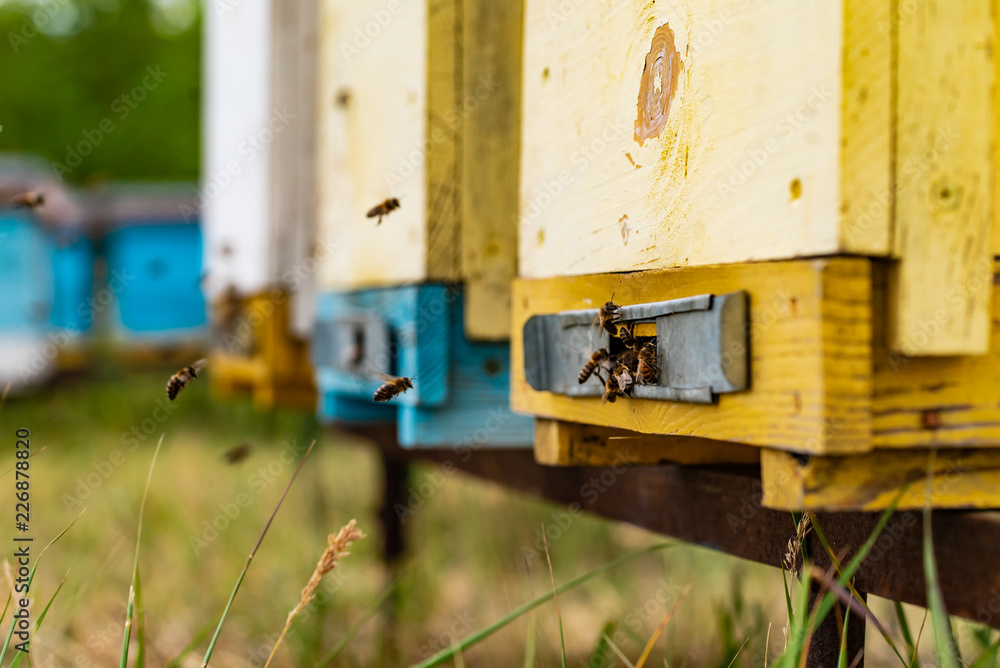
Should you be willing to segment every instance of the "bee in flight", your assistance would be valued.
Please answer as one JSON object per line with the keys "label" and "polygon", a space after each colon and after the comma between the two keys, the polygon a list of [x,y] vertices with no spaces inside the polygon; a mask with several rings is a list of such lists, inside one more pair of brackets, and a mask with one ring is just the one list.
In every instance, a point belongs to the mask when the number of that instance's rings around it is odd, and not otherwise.
{"label": "bee in flight", "polygon": [[383,216],[387,215],[392,211],[400,207],[400,201],[396,198],[390,198],[380,203],[368,211],[366,215],[367,218],[372,218],[377,217],[378,219],[376,225],[380,224]]}
{"label": "bee in flight", "polygon": [[622,322],[621,315],[621,307],[613,302],[614,293],[611,300],[607,301],[600,309],[592,325],[599,326],[613,336],[617,334],[617,325]]}
{"label": "bee in flight", "polygon": [[207,363],[207,359],[201,359],[180,370],[171,376],[167,383],[166,390],[167,395],[172,402],[180,391],[193,379],[198,377],[197,372],[204,368]]}
{"label": "bee in flight", "polygon": [[404,393],[409,389],[413,389],[412,379],[408,377],[395,377],[379,372],[375,372],[386,381],[374,394],[373,399],[376,402],[385,402],[390,400],[400,394]]}
{"label": "bee in flight", "polygon": [[231,448],[224,453],[223,456],[227,463],[231,465],[238,463],[247,457],[251,451],[251,446],[249,442],[245,442]]}
{"label": "bee in flight", "polygon": [[638,354],[637,377],[637,381],[641,384],[656,384],[660,370],[658,364],[657,346],[655,337],[643,345]]}
{"label": "bee in flight", "polygon": [[602,348],[594,352],[590,358],[583,367],[578,377],[579,384],[583,384],[596,372],[598,380],[602,380],[598,368],[605,362],[609,360],[609,354],[607,350]]}
{"label": "bee in flight", "polygon": [[44,195],[42,192],[35,190],[30,190],[14,196],[10,202],[19,208],[22,207],[32,209],[44,204]]}

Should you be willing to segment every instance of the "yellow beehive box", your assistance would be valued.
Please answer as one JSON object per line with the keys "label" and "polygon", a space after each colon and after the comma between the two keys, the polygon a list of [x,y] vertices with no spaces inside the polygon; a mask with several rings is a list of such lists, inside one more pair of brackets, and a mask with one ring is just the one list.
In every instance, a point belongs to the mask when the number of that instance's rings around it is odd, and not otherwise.
{"label": "yellow beehive box", "polygon": [[[848,254],[899,259],[892,286],[891,349],[909,355],[984,354],[988,342],[990,285],[973,282],[979,267],[992,256],[993,140],[995,120],[992,4],[987,0],[956,3],[945,11],[923,2],[898,8],[887,0],[839,0],[832,2],[717,0],[654,3],[638,0],[569,3],[556,0],[525,0],[520,217],[520,276],[539,278]],[[927,321],[938,317],[943,308],[949,312],[931,340],[921,335]],[[948,307],[962,291],[965,309]]]}
{"label": "yellow beehive box", "polygon": [[[623,456],[629,464],[684,463],[749,463],[746,445],[759,448],[764,505],[781,509],[874,510],[885,508],[897,498],[901,508],[923,508],[928,496],[936,508],[1000,507],[1000,297],[993,293],[990,352],[983,356],[911,357],[892,352],[889,343],[892,264],[860,257],[827,258],[517,281],[515,288],[515,333],[512,342],[512,408],[540,419],[535,444],[537,461],[552,465],[604,465]],[[746,320],[734,324],[745,335],[720,351],[734,360],[745,354],[748,369],[746,386],[714,395],[712,402],[649,399],[634,388],[633,395],[604,404],[599,392],[578,393],[577,367],[560,369],[551,359],[582,352],[576,359],[585,359],[595,347],[592,339],[561,336],[552,328],[542,337],[530,321],[556,314],[563,329],[579,320],[590,330],[592,313],[612,294],[623,309],[704,295],[720,296],[740,292],[747,294]],[[562,374],[545,388],[536,388],[539,363]],[[685,362],[669,354],[659,359],[661,385],[671,365]],[[1000,274],[1000,263],[978,277],[991,285]],[[661,334],[648,323],[636,325],[636,336]],[[667,349],[685,344],[667,339]],[[927,487],[928,471],[934,471],[934,481]]]}
{"label": "yellow beehive box", "polygon": [[[416,282],[463,282],[467,285],[466,322],[470,339],[503,339],[509,337],[509,285],[516,268],[516,205],[518,184],[521,4],[483,0],[401,1],[323,0],[321,12],[318,163],[320,235],[335,245],[319,272],[320,289],[339,290],[390,286]],[[389,199],[399,202],[383,216],[369,217],[367,213]]]}

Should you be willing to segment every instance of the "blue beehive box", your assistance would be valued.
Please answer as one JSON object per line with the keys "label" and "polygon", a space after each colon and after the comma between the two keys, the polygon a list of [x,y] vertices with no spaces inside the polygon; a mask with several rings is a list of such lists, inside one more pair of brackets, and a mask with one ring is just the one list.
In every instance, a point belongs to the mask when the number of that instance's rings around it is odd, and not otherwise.
{"label": "blue beehive box", "polygon": [[82,334],[90,331],[93,319],[91,316],[93,287],[94,243],[86,236],[67,237],[58,234],[52,248],[52,268],[53,300],[50,318],[51,325],[56,328]]}
{"label": "blue beehive box", "polygon": [[110,311],[110,328],[114,337],[121,342],[143,346],[166,347],[204,344],[208,335],[206,302],[201,287],[203,267],[203,239],[199,216],[189,214],[192,209],[193,185],[161,185],[117,186],[103,197],[102,216],[110,229],[104,240],[104,251],[107,262],[107,287],[113,296],[113,306]]}
{"label": "blue beehive box", "polygon": [[[60,369],[68,354],[80,352],[90,330],[90,319],[78,315],[89,310],[93,273],[93,244],[85,235],[89,221],[84,208],[70,189],[58,183],[41,162],[21,156],[0,156],[0,387],[10,382],[14,391],[43,382]],[[45,201],[33,210],[15,207],[11,198],[29,190],[41,192]]]}
{"label": "blue beehive box", "polygon": [[[461,289],[433,284],[348,292],[329,292],[319,295],[313,346],[314,363],[318,393],[318,413],[322,421],[345,423],[397,422],[399,444],[412,448],[467,448],[532,447],[534,420],[513,414],[509,408],[509,347],[503,343],[469,342],[463,332],[463,299]],[[414,388],[385,404],[376,404],[371,397],[384,380],[379,373],[413,378]]]}

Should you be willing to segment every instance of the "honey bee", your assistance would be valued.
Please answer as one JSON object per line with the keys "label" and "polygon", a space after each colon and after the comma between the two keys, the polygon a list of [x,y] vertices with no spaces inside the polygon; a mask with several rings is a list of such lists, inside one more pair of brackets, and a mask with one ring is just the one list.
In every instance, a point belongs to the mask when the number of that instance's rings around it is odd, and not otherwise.
{"label": "honey bee", "polygon": [[614,403],[621,392],[618,382],[613,375],[609,375],[605,383],[605,389],[601,401],[602,405],[608,403]]}
{"label": "honey bee", "polygon": [[27,191],[14,196],[10,202],[19,208],[22,207],[32,209],[44,204],[44,195],[42,192],[35,190]]}
{"label": "honey bee", "polygon": [[598,379],[602,380],[598,368],[602,362],[609,360],[608,350],[602,348],[594,352],[590,358],[583,367],[578,377],[579,384],[584,384],[596,371]]}
{"label": "honey bee", "polygon": [[390,400],[400,394],[405,393],[407,389],[413,389],[412,379],[408,377],[394,377],[386,374],[378,373],[378,375],[387,381],[374,393],[373,398],[374,402],[385,402]]}
{"label": "honey bee", "polygon": [[172,402],[180,391],[193,379],[198,377],[197,372],[204,368],[207,363],[207,359],[200,359],[194,363],[180,370],[171,376],[167,383],[166,390],[167,395]]}
{"label": "honey bee", "polygon": [[376,225],[380,224],[383,216],[387,215],[392,211],[400,207],[400,201],[396,198],[390,198],[380,203],[368,211],[366,215],[369,218],[377,217],[378,219]]}
{"label": "honey bee", "polygon": [[634,334],[634,325],[630,326],[622,325],[618,330],[618,336],[626,347],[632,349],[636,349],[636,340]]}
{"label": "honey bee", "polygon": [[600,309],[598,315],[594,318],[593,326],[599,326],[612,335],[617,335],[617,325],[621,323],[621,307],[612,302],[614,295],[612,293],[612,300],[607,301]]}
{"label": "honey bee", "polygon": [[643,384],[656,384],[659,371],[656,340],[655,338],[642,346],[638,353],[637,378],[638,383]]}
{"label": "honey bee", "polygon": [[627,348],[619,353],[615,358],[616,365],[619,364],[623,366],[627,369],[635,369],[638,361],[638,353],[635,349]]}
{"label": "honey bee", "polygon": [[231,448],[224,453],[223,456],[227,463],[231,465],[239,462],[246,458],[250,454],[251,446],[247,441]]}
{"label": "honey bee", "polygon": [[612,375],[618,385],[621,395],[626,395],[630,393],[634,382],[632,374],[628,366],[620,363],[615,366]]}

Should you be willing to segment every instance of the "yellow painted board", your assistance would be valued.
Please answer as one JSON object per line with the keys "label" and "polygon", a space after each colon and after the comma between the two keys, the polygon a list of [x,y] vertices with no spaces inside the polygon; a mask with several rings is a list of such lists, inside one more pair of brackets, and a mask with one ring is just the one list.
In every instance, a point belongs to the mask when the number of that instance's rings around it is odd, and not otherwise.
{"label": "yellow painted board", "polygon": [[[996,141],[1000,136],[1000,85],[996,85],[1000,78],[1000,49],[993,48],[994,82],[993,112],[994,116],[993,129],[994,136],[993,149],[993,173],[994,183],[1000,176],[1000,141]],[[991,239],[994,256],[1000,256],[1000,206],[994,193],[992,204],[993,208],[993,226]],[[994,11],[993,15],[994,23],[994,36],[1000,34],[1000,11]]]}
{"label": "yellow painted board", "polygon": [[633,0],[569,3],[558,0],[525,0],[520,211],[520,276],[535,278],[754,261],[846,253],[885,255],[890,254],[892,17],[888,0],[844,0],[831,2],[698,0],[680,3]]}
{"label": "yellow painted board", "polygon": [[[831,258],[825,259],[689,268],[646,272],[517,281],[514,286],[511,379],[511,401],[514,411],[545,418],[626,429],[640,433],[689,436],[810,452],[844,453],[865,451],[871,447],[870,400],[872,391],[871,328],[871,265],[863,258]],[[523,324],[532,316],[576,309],[596,308],[615,293],[615,302],[624,306],[710,293],[721,294],[745,289],[749,295],[750,390],[721,395],[717,405],[631,399],[601,405],[599,398],[574,398],[531,389],[524,374]]]}
{"label": "yellow painted board", "polygon": [[[874,389],[872,405],[872,435],[874,448],[896,448],[933,447],[944,448],[1000,446],[1000,297],[995,290],[992,297],[991,337],[988,354],[984,356],[910,357],[893,352],[887,345],[885,331],[886,316],[876,317],[874,335]],[[878,264],[874,273],[874,311],[884,314],[890,297],[887,286],[890,269]],[[997,280],[995,267],[979,274],[978,280],[991,285]],[[933,337],[941,325],[936,321],[930,321],[921,336]]]}
{"label": "yellow painted board", "polygon": [[[787,452],[765,449],[761,453],[761,470],[764,506],[784,510],[808,509],[830,511],[848,510],[875,511],[888,508],[903,487],[907,486],[898,505],[898,509],[923,509],[926,502],[928,465],[933,452],[929,450],[880,451],[850,456],[823,456],[801,457]],[[934,461],[934,478],[931,489],[931,503],[934,508],[1000,508],[1000,449],[963,449],[937,452]]]}
{"label": "yellow painted board", "polygon": [[[319,236],[332,247],[320,266],[318,284],[323,289],[346,289],[422,281],[456,279],[459,267],[457,228],[460,208],[457,134],[448,131],[443,119],[454,113],[461,79],[456,24],[460,19],[458,1],[320,0],[317,169]],[[388,198],[398,198],[401,206],[378,221],[365,217],[368,211]]]}
{"label": "yellow painted board", "polygon": [[316,395],[309,355],[308,342],[291,334],[289,318],[290,296],[282,290],[273,290],[246,298],[231,297],[219,300],[213,306],[213,348],[209,356],[209,377],[214,391],[223,396],[231,397],[247,392],[251,394],[255,404],[267,410],[279,405],[315,409]]}
{"label": "yellow painted board", "polygon": [[468,338],[474,340],[507,340],[510,332],[510,285],[517,273],[517,208],[520,140],[522,0],[463,0],[463,93],[461,121],[463,161],[463,183],[461,227],[462,272],[465,283],[465,330]]}
{"label": "yellow painted board", "polygon": [[[996,128],[994,49],[994,1],[969,0],[961,2],[917,2],[900,4],[898,23],[898,102],[897,106],[895,252],[900,261],[892,282],[890,348],[905,355],[959,355],[984,354],[989,344],[991,283],[979,280],[983,265],[992,260],[994,200],[996,188],[993,166]],[[942,311],[948,316],[932,336],[926,336],[927,324],[937,322]]]}
{"label": "yellow painted board", "polygon": [[551,466],[588,466],[603,467],[621,465],[654,465],[664,463],[695,464],[758,464],[760,460],[760,449],[740,444],[683,436],[654,436],[620,429],[550,420],[540,419],[535,421],[535,458],[538,463]]}

